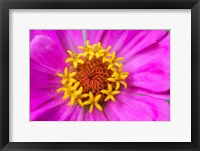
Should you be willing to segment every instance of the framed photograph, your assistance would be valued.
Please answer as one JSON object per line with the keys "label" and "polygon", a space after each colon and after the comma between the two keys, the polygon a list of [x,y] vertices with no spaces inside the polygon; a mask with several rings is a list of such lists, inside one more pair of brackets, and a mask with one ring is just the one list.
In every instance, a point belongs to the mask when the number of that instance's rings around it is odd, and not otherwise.
{"label": "framed photograph", "polygon": [[0,42],[0,77],[0,97],[1,133],[0,147],[2,151],[27,150],[112,150],[133,150],[148,151],[152,150],[175,151],[183,150],[200,151],[200,131],[199,127],[200,117],[198,110],[200,110],[198,91],[199,87],[199,46],[200,26],[199,22],[200,2],[196,0],[153,0],[149,1],[143,0],[111,0],[105,1],[101,0],[93,1],[85,0],[81,1],[59,0],[0,0],[0,31],[1,35]]}

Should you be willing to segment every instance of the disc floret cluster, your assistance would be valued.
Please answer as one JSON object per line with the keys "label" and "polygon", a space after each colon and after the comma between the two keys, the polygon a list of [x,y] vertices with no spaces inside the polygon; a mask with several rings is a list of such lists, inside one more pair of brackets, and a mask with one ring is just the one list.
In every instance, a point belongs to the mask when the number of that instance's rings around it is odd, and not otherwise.
{"label": "disc floret cluster", "polygon": [[124,59],[121,57],[117,58],[115,52],[110,53],[111,45],[104,49],[100,42],[96,44],[90,45],[90,43],[87,39],[86,46],[78,46],[79,50],[80,48],[84,52],[76,54],[69,50],[66,52],[70,55],[65,61],[71,66],[69,67],[66,66],[63,73],[59,73],[57,74],[61,79],[62,88],[57,89],[57,92],[63,92],[63,100],[69,99],[68,105],[70,106],[75,105],[79,105],[84,108],[88,109],[91,114],[95,106],[99,111],[103,111],[103,105],[108,101],[116,101],[115,96],[120,93],[120,89],[122,85],[127,89],[127,85],[125,81],[128,76],[128,72],[122,71],[123,67],[122,60]]}

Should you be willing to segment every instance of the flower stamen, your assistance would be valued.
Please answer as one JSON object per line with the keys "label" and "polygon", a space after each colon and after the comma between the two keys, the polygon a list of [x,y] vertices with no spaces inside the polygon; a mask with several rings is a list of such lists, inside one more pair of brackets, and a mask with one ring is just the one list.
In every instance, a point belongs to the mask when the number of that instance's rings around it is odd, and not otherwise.
{"label": "flower stamen", "polygon": [[67,63],[72,62],[75,69],[76,68],[78,67],[78,63],[83,64],[84,64],[84,61],[81,59],[80,58],[82,54],[78,54],[76,57],[70,50],[67,50],[67,51],[70,56],[71,57],[66,60]]}
{"label": "flower stamen", "polygon": [[116,58],[116,52],[109,53],[111,46],[108,46],[105,50],[99,41],[97,44],[90,45],[90,43],[87,39],[86,46],[78,46],[79,49],[83,50],[83,53],[76,54],[69,50],[66,51],[69,55],[69,59],[68,57],[65,62],[69,63],[70,67],[65,67],[63,74],[59,73],[57,74],[61,79],[62,88],[57,89],[57,93],[64,92],[63,98],[64,100],[70,98],[68,105],[72,106],[77,104],[84,108],[88,109],[91,114],[95,107],[98,111],[103,111],[103,104],[110,100],[116,101],[115,96],[120,93],[121,83],[126,89],[127,85],[125,81],[128,76],[128,72],[122,71],[122,64],[120,61],[124,59],[122,57]]}
{"label": "flower stamen", "polygon": [[89,112],[91,113],[94,107],[95,106],[98,110],[102,111],[103,109],[102,108],[98,103],[99,99],[100,101],[101,95],[102,94],[98,94],[98,95],[94,97],[92,92],[90,90],[89,95],[89,100],[86,101],[82,104],[86,105],[90,105]]}
{"label": "flower stamen", "polygon": [[113,91],[112,88],[111,84],[108,85],[108,90],[101,90],[101,92],[107,95],[107,96],[104,101],[108,101],[110,99],[113,101],[115,101],[114,95],[118,94],[121,92],[116,90]]}

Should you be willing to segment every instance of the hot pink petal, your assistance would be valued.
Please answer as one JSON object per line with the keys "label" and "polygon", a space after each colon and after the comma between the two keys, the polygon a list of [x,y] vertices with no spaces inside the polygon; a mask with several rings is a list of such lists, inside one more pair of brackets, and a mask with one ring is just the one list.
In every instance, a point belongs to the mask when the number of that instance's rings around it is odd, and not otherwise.
{"label": "hot pink petal", "polygon": [[168,67],[169,62],[165,60],[160,60],[152,62],[151,62],[140,68],[132,73],[128,76],[127,81],[128,85],[135,86],[150,90],[153,92],[159,92],[168,91],[170,87],[170,82],[169,65]]}
{"label": "hot pink petal", "polygon": [[77,120],[80,112],[81,114],[80,109],[82,108],[78,108],[80,107],[75,105],[73,106],[69,106],[67,105],[69,101],[70,100],[66,100],[63,110],[63,119],[61,120],[66,121],[74,121],[76,118]]}
{"label": "hot pink petal", "polygon": [[103,33],[101,41],[104,48],[109,47],[107,46],[111,45],[111,52],[113,51],[117,52],[121,51],[121,49],[135,37],[140,31],[134,30],[104,30],[104,33]]}
{"label": "hot pink petal", "polygon": [[31,106],[31,111],[32,111],[38,108],[40,105],[50,101],[59,94],[55,91],[60,87],[61,87],[60,79],[57,75],[56,77],[55,74],[56,70],[54,70],[45,66],[43,66],[35,61],[31,59],[30,76],[30,96],[31,102],[30,100]]}
{"label": "hot pink petal", "polygon": [[[169,104],[162,99],[158,99],[158,96],[162,96],[169,93],[169,36],[165,30],[151,31],[137,31],[133,30],[125,31],[114,30],[110,31],[103,31],[99,30],[86,31],[86,35],[92,44],[101,41],[104,47],[111,45],[112,47],[112,51],[116,51],[118,56],[122,55],[125,59],[124,64],[124,69],[130,73],[127,79],[128,87],[127,89],[116,96],[116,102],[107,102],[102,112],[94,108],[93,112],[91,113],[79,106],[68,106],[67,103],[69,100],[62,101],[63,92],[57,93],[56,90],[61,87],[60,78],[55,74],[59,72],[63,72],[64,67],[68,66],[65,62],[67,55],[65,50],[66,48],[75,52],[83,52],[76,47],[84,45],[83,36],[83,32],[80,30],[61,30],[63,31],[36,32],[31,32],[31,116],[31,120],[64,120],[68,121],[83,120],[90,121],[119,120],[130,121],[128,120],[144,121],[153,120],[166,121],[170,119],[169,113]],[[136,93],[140,93],[143,95],[136,95]]]}
{"label": "hot pink petal", "polygon": [[[65,66],[65,60],[63,54],[59,51],[55,41],[52,40],[51,37],[38,35],[32,39],[30,46],[30,51],[31,55],[30,62],[30,103],[31,116],[37,117],[41,115],[35,115],[41,113],[39,109],[43,106],[47,106],[47,110],[48,110],[49,104],[55,100],[57,100],[57,97],[61,95],[55,91],[61,87],[60,78],[55,74],[61,71],[62,73]],[[55,111],[58,107],[54,107]]]}
{"label": "hot pink petal", "polygon": [[[41,121],[71,121],[78,120],[78,119],[80,115],[78,114],[81,114],[80,109],[82,109],[77,106],[68,106],[66,102],[69,102],[69,99],[68,101],[64,100],[61,99],[63,98],[58,98],[53,101],[51,101],[51,103],[44,105],[46,106],[39,107],[41,108],[31,113],[32,120]],[[56,104],[53,104],[54,103]]]}
{"label": "hot pink petal", "polygon": [[129,77],[128,75],[127,81],[130,86],[138,87],[149,90],[153,92],[161,92],[168,91],[170,88],[170,61],[169,56],[170,58],[169,49],[169,34],[168,34],[158,43],[156,43],[150,47],[149,47],[141,52],[134,56],[134,59],[130,59],[126,62],[125,63],[123,68],[124,70],[129,72]]}
{"label": "hot pink petal", "polygon": [[86,40],[89,40],[90,42],[90,44],[95,44],[101,41],[102,36],[104,32],[104,30],[86,30]]}
{"label": "hot pink petal", "polygon": [[159,60],[157,59],[163,60],[161,59],[170,60],[170,33],[168,32],[161,40],[154,43],[150,46],[144,49],[132,57],[127,55],[129,57],[126,59],[124,59],[123,65],[124,70],[129,71],[127,72],[132,72],[136,69],[141,67],[142,66],[151,62],[154,60]]}
{"label": "hot pink petal", "polygon": [[55,98],[54,97],[51,101],[44,103],[46,104],[40,105],[40,107],[36,110],[35,110],[30,113],[30,117],[32,121],[49,121],[60,120],[61,116],[62,116],[61,111],[60,113],[62,107],[65,102],[62,100],[60,96],[59,96]]}
{"label": "hot pink petal", "polygon": [[60,30],[58,34],[62,43],[64,44],[65,48],[74,52],[78,52],[76,53],[82,52],[82,50],[78,49],[78,46],[84,46],[84,41],[83,34],[82,30]]}
{"label": "hot pink petal", "polygon": [[[126,91],[122,91],[116,98],[116,102],[109,101],[105,106],[106,110],[111,111],[112,115],[114,112],[115,116],[113,119],[113,120],[117,119],[115,117],[119,118],[119,120],[126,121],[152,121],[169,121],[170,119],[170,111],[169,104],[165,101],[161,99],[154,98],[149,96],[135,95],[136,94],[127,93]],[[110,120],[112,120],[112,116],[111,114],[110,116],[108,111],[106,116],[109,117]]]}
{"label": "hot pink petal", "polygon": [[103,112],[98,110],[95,108],[94,108],[92,112],[92,114],[91,112],[90,114],[88,110],[85,111],[85,116],[84,120],[87,121],[106,121],[107,120]]}
{"label": "hot pink petal", "polygon": [[131,57],[136,54],[146,48],[159,41],[166,35],[167,31],[165,30],[143,30],[138,33],[127,43],[122,47],[118,53],[119,56],[123,56],[125,60],[129,58],[133,58]]}
{"label": "hot pink petal", "polygon": [[68,101],[64,100],[62,100],[63,94],[63,92],[57,93],[56,90],[61,87],[60,78],[54,74],[56,72],[50,72],[52,71],[47,69],[49,68],[44,68],[40,66],[36,66],[33,61],[32,63],[33,67],[31,69],[31,73],[30,94],[30,112],[31,120],[64,120],[69,117],[70,119],[71,117],[70,116],[72,111],[71,107],[67,106]]}
{"label": "hot pink petal", "polygon": [[[71,121],[82,121],[83,119],[83,115],[84,117],[83,112],[83,108],[78,105],[76,105],[72,115],[71,114],[71,118],[67,118]],[[65,120],[67,120],[66,118]]]}
{"label": "hot pink petal", "polygon": [[65,60],[67,56],[67,54],[62,52],[57,46],[57,45],[50,37],[46,36],[37,36],[31,41],[30,46],[30,55],[31,59],[37,62],[43,66],[48,66],[46,67],[54,69],[56,70],[63,71],[63,70],[65,66],[66,65]]}
{"label": "hot pink petal", "polygon": [[30,68],[30,86],[31,106],[31,110],[35,110],[39,105],[44,103],[44,101],[48,100],[57,95],[56,89],[57,90],[60,86],[61,88],[60,78],[55,74],[61,71],[62,73],[65,66],[65,60],[63,56],[61,55],[57,49],[56,45],[52,39],[46,36],[36,36],[33,40],[32,38],[30,49],[31,49]]}
{"label": "hot pink petal", "polygon": [[58,37],[59,30],[30,30],[30,41],[31,41],[38,36],[42,36],[49,37],[54,43],[55,44],[56,44],[57,49],[64,55],[66,55],[66,49],[62,42],[61,41],[59,35]]}
{"label": "hot pink petal", "polygon": [[90,111],[85,110],[84,113],[84,121],[90,121],[91,117],[90,118],[91,114],[88,112]]}
{"label": "hot pink petal", "polygon": [[111,103],[109,106],[107,103],[106,107],[104,107],[103,111],[109,122],[110,121],[119,121],[120,119],[117,114],[116,115],[115,109],[111,109],[112,107]]}
{"label": "hot pink petal", "polygon": [[130,92],[139,95],[144,95],[151,96],[155,98],[159,98],[165,100],[170,100],[170,90],[163,92],[158,93],[160,92],[153,92],[149,90],[145,89],[144,89],[140,87],[129,86],[126,90],[128,92]]}
{"label": "hot pink petal", "polygon": [[60,120],[63,114],[59,113],[59,114],[57,113],[61,111],[61,107],[58,107],[67,102],[63,102],[61,97],[64,95],[61,92],[57,94],[56,90],[61,87],[60,81],[60,77],[56,76],[54,70],[41,66],[41,65],[34,61],[31,61],[30,86],[30,112],[31,120]]}

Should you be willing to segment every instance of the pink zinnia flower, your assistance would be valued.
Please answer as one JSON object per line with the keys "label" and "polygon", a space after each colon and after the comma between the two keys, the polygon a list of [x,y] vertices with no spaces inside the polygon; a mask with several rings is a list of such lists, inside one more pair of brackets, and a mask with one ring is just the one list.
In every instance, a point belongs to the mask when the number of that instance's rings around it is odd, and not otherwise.
{"label": "pink zinnia flower", "polygon": [[170,35],[169,31],[163,30],[71,30],[30,30],[30,121],[75,121],[79,120],[84,121],[115,121],[119,120],[124,121],[170,121],[170,107],[169,103],[170,95]]}

